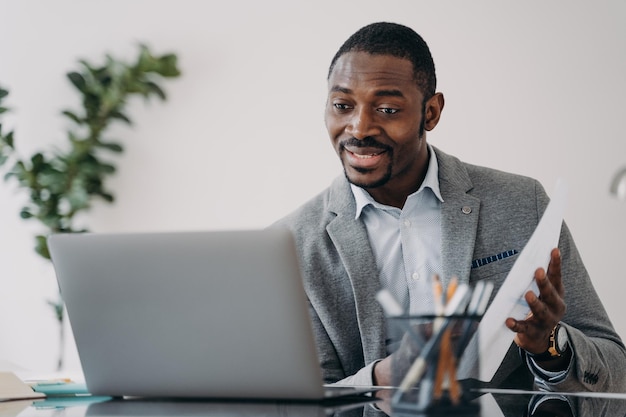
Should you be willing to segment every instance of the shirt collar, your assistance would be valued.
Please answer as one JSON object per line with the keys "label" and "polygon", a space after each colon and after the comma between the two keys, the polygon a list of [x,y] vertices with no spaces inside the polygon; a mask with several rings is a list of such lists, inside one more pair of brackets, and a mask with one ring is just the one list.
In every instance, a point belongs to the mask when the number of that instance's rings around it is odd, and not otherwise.
{"label": "shirt collar", "polygon": [[[419,189],[411,195],[417,194],[428,188],[442,203],[444,201],[440,194],[438,171],[438,164],[436,155],[431,145],[428,143],[429,158],[429,162],[426,175]],[[369,205],[380,207],[385,207],[374,200],[366,190],[353,184],[350,184],[352,192],[354,196],[356,204],[355,220],[359,218],[364,208]]]}

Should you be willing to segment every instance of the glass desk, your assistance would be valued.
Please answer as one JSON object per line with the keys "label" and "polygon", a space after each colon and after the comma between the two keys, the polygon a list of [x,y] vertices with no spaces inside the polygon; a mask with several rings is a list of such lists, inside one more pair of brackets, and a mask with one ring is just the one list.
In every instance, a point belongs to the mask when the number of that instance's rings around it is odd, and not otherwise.
{"label": "glass desk", "polygon": [[112,416],[164,416],[253,417],[369,417],[439,415],[455,416],[502,417],[590,416],[599,417],[626,416],[626,394],[579,394],[561,395],[515,390],[486,390],[489,392],[476,392],[475,402],[480,405],[480,411],[467,414],[422,414],[403,411],[390,410],[388,402],[373,398],[345,399],[322,403],[233,401],[188,401],[129,399],[114,399],[107,397],[52,398],[47,400],[25,401],[13,401],[0,403],[0,417],[46,416],[55,417]]}

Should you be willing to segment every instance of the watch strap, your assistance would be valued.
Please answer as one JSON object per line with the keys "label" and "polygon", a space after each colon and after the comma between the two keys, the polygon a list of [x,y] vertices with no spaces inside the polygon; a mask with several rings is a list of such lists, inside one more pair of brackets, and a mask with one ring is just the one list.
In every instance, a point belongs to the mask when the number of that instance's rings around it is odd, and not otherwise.
{"label": "watch strap", "polygon": [[546,361],[558,358],[563,354],[558,348],[558,344],[557,337],[558,331],[561,324],[557,323],[552,330],[549,337],[549,345],[548,349],[544,352],[539,354],[534,354],[530,352],[526,352],[530,357],[537,361]]}

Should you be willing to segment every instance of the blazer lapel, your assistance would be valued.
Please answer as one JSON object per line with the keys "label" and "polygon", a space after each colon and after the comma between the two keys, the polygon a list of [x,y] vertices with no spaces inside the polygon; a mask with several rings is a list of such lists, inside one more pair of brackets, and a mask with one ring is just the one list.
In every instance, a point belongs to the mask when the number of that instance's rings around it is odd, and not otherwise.
{"label": "blazer lapel", "polygon": [[355,218],[355,203],[347,180],[340,178],[332,186],[329,204],[329,210],[335,213],[336,217],[327,226],[327,231],[342,260],[351,283],[355,302],[358,324],[361,330],[361,336],[365,362],[367,364],[378,358],[385,356],[385,347],[386,325],[384,313],[375,298],[376,294],[381,288],[374,256],[372,252],[365,226],[361,221]]}
{"label": "blazer lapel", "polygon": [[466,169],[458,159],[448,155],[435,148],[435,153],[438,159],[439,171],[439,184],[443,200],[441,217],[442,223],[442,252],[443,274],[442,281],[447,284],[453,276],[457,276],[460,282],[469,283],[469,278],[474,247],[477,232],[480,207],[480,200],[467,193],[473,186]]}

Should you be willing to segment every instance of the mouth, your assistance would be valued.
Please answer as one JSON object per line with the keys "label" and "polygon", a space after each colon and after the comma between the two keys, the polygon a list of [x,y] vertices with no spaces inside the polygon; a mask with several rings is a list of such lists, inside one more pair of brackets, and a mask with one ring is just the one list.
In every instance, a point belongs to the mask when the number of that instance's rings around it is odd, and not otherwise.
{"label": "mouth", "polygon": [[345,148],[346,152],[347,152],[353,157],[359,159],[367,159],[374,158],[386,152],[385,150],[378,150],[374,152],[363,152],[363,150],[359,149],[358,151]]}
{"label": "mouth", "polygon": [[346,158],[346,162],[355,169],[365,170],[363,169],[371,169],[377,166],[384,157],[388,150],[385,149],[367,147],[363,148],[359,147],[351,147],[348,146],[344,147]]}

